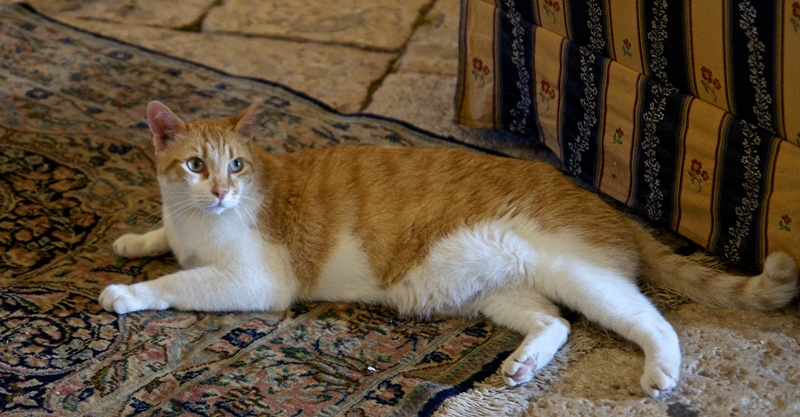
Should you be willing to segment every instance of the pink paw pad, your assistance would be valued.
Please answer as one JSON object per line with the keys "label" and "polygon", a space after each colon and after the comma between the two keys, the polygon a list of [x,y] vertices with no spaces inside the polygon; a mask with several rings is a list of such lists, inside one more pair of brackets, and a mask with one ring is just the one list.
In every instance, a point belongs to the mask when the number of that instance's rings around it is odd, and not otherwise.
{"label": "pink paw pad", "polygon": [[514,363],[515,362],[521,365],[516,371],[513,375],[504,374],[508,378],[509,378],[518,383],[525,382],[530,379],[531,371],[536,368],[536,363],[533,357],[529,357],[522,361],[514,359]]}

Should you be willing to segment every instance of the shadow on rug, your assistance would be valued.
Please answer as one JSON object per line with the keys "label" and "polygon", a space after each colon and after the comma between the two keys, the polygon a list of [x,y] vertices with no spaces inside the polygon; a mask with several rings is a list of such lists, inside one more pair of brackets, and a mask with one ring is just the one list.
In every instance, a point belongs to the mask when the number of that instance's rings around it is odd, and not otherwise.
{"label": "shadow on rug", "polygon": [[19,5],[0,11],[0,255],[0,395],[3,411],[25,415],[174,415],[185,413],[204,415],[429,415],[444,401],[496,372],[500,362],[521,341],[519,335],[484,320],[435,319],[428,321],[398,317],[394,311],[366,305],[305,303],[281,313],[204,314],[173,311],[143,312],[120,316],[102,311],[95,298],[107,284],[140,282],[175,271],[178,267],[172,257],[128,261],[114,255],[110,244],[122,233],[147,231],[159,221],[160,201],[144,109],[150,100],[161,99],[188,120],[234,114],[258,98],[264,103],[256,122],[259,144],[274,153],[344,143],[390,146],[462,146],[395,122],[374,117],[340,116],[307,98],[276,85],[231,76],[66,27]]}

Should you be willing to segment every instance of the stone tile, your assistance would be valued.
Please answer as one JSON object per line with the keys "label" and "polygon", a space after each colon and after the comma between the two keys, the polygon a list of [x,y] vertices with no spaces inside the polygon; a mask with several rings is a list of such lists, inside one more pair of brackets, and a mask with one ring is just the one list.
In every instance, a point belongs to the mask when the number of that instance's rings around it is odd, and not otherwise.
{"label": "stone tile", "polygon": [[188,0],[170,1],[167,6],[163,0],[60,0],[28,0],[29,4],[35,9],[40,12],[53,17],[60,17],[81,18],[120,23],[173,28],[183,28],[199,24],[201,19],[219,0]]}
{"label": "stone tile", "polygon": [[557,165],[557,161],[548,150],[541,146],[531,144],[527,139],[510,133],[471,128],[454,123],[454,98],[457,79],[453,75],[428,74],[413,72],[401,72],[391,74],[384,79],[382,84],[375,92],[369,105],[364,111],[405,121],[423,129],[444,136],[449,136],[474,145],[493,149],[508,155],[521,158],[546,160]]}
{"label": "stone tile", "polygon": [[411,34],[411,29],[422,8],[430,4],[432,0],[414,0],[373,2],[357,0],[315,1],[296,0],[274,1],[269,2],[258,0],[226,0],[223,6],[212,9],[203,23],[203,31],[212,32],[237,33],[293,39],[363,46],[383,50],[396,50],[402,46]]}
{"label": "stone tile", "polygon": [[415,30],[399,63],[399,71],[413,71],[418,72],[457,75],[458,69],[458,57],[459,53],[458,36],[460,13],[460,0],[437,0],[436,4],[426,15],[422,25]]}
{"label": "stone tile", "polygon": [[265,79],[283,84],[312,96],[345,113],[358,111],[366,97],[369,85],[384,74],[395,55],[390,53],[370,52],[347,47],[231,36],[227,35],[195,33],[137,26],[111,24],[80,19],[60,19],[64,22],[94,32],[212,67],[236,75]]}
{"label": "stone tile", "polygon": [[393,73],[386,77],[374,94],[370,104],[365,111],[407,121],[419,127],[441,135],[463,136],[463,130],[452,122],[454,116],[453,103],[453,94],[455,90],[456,78],[452,76],[414,73]]}

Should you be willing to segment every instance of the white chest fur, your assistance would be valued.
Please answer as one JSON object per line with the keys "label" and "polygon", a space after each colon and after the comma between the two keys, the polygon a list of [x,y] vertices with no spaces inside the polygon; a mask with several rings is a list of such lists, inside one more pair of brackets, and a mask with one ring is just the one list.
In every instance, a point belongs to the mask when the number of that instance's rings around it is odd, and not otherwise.
{"label": "white chest fur", "polygon": [[[193,212],[173,218],[169,212],[166,213],[165,228],[171,249],[184,269],[210,265],[224,265],[234,260],[245,258],[252,262],[259,262],[261,247],[261,239],[258,233],[236,216],[234,212],[226,212],[219,214],[210,214],[194,209]],[[169,211],[169,207],[164,210]]]}

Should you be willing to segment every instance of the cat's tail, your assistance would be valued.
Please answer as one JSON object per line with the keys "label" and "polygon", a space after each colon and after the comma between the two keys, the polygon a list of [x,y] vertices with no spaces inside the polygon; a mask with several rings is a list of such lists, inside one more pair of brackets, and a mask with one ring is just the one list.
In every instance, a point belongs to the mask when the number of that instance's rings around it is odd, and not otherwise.
{"label": "cat's tail", "polygon": [[637,228],[637,240],[643,256],[641,279],[657,287],[667,288],[700,303],[721,307],[745,308],[765,310],[785,307],[798,293],[798,266],[793,257],[784,252],[773,252],[766,259],[762,273],[754,276],[745,276],[733,275],[702,264],[691,259],[674,253],[645,230]]}

